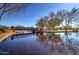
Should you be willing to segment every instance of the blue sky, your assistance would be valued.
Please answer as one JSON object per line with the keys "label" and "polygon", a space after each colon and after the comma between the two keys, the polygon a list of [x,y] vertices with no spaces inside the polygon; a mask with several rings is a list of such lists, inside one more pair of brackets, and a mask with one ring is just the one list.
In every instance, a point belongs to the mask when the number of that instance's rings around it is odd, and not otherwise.
{"label": "blue sky", "polygon": [[24,11],[21,12],[16,14],[6,16],[8,15],[5,15],[3,19],[3,20],[0,21],[1,24],[4,25],[9,26],[14,25],[15,26],[19,25],[30,26],[34,26],[36,22],[36,19],[37,21],[40,17],[47,16],[50,11],[55,11],[65,9],[63,10],[72,9],[74,7],[79,8],[79,4],[75,3],[76,4],[72,3],[68,4],[70,3],[62,3],[64,4],[60,3],[61,4],[57,3],[48,3],[50,4],[46,3],[42,4],[44,3],[36,3],[38,4],[33,3],[31,4],[30,4],[26,7]]}

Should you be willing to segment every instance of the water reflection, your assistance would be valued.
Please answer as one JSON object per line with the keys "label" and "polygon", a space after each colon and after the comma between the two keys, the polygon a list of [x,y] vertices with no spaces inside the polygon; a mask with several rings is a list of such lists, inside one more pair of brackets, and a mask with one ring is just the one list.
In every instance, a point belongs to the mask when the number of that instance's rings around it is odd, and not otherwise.
{"label": "water reflection", "polygon": [[[64,49],[66,50],[64,50],[66,54],[79,54],[79,50],[78,45],[74,45],[77,43],[77,40],[74,39],[74,37],[70,37],[67,33],[65,36],[66,36],[65,40],[67,41],[63,43],[66,43],[64,45]],[[75,34],[74,36],[76,36]],[[76,32],[76,34],[77,34],[77,33]],[[78,42],[79,42],[79,41],[78,41]]]}
{"label": "water reflection", "polygon": [[[65,33],[67,34],[63,33],[65,34],[61,37],[61,35],[60,37],[61,33],[58,34],[54,33],[42,33],[44,34],[39,35],[41,34],[37,35],[40,42],[46,47],[52,51],[52,54],[79,54],[79,44],[78,43],[79,41],[74,39],[72,36],[71,38],[72,34],[73,33]],[[77,33],[76,34],[77,36]],[[74,34],[74,36],[75,36],[75,35]],[[63,39],[63,37],[64,37],[64,38]]]}
{"label": "water reflection", "polygon": [[70,54],[74,55],[72,54],[76,55],[79,54],[79,33],[74,33],[70,32],[72,33],[43,33],[39,34],[41,33],[31,34],[33,33],[26,34],[22,34],[14,35],[8,38],[3,42],[0,43],[1,52],[2,51],[6,51],[7,53],[7,51],[11,54],[39,54],[37,55],[42,54],[47,54],[60,55],[64,55],[62,54],[67,55],[72,55]]}
{"label": "water reflection", "polygon": [[23,38],[35,35],[31,33],[27,34],[19,34],[13,35],[11,36],[11,40]]}

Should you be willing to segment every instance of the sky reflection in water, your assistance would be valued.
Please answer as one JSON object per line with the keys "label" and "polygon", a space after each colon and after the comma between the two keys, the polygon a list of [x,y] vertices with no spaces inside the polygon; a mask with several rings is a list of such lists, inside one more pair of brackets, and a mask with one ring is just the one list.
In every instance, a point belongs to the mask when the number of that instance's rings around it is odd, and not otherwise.
{"label": "sky reflection in water", "polygon": [[[79,33],[66,33],[68,34],[62,33],[45,33],[41,34],[35,34],[21,35],[15,35],[6,39],[6,40],[0,43],[0,51],[5,52],[9,52],[7,53],[6,54],[16,54],[21,55],[19,54],[24,55],[24,54],[27,55],[48,55],[52,54],[57,55],[61,55],[65,54],[63,55],[79,54],[79,42],[78,44],[79,40]],[[6,53],[0,53],[0,54],[4,54]]]}

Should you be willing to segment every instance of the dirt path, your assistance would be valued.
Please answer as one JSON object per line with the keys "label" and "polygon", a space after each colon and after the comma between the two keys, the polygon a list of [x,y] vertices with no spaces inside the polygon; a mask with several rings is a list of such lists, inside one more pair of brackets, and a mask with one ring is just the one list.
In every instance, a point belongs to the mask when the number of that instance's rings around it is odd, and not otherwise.
{"label": "dirt path", "polygon": [[0,42],[4,41],[6,38],[17,33],[13,32],[9,31],[10,32],[7,32],[0,34]]}

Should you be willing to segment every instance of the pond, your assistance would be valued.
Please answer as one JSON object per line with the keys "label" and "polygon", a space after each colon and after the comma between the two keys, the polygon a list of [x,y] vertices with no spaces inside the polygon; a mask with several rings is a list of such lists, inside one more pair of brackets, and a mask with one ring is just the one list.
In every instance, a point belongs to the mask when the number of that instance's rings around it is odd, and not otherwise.
{"label": "pond", "polygon": [[14,35],[10,37],[8,37],[5,41],[1,42],[0,43],[0,54],[3,55],[78,55],[79,53],[79,33],[75,33],[71,32],[72,33],[65,33],[67,34],[63,33],[45,33],[39,34],[41,33],[35,34],[24,34]]}

